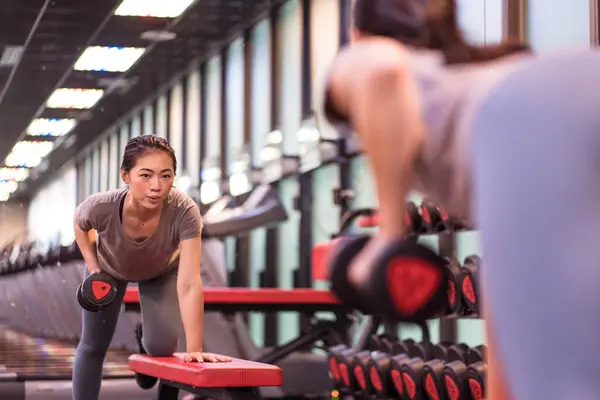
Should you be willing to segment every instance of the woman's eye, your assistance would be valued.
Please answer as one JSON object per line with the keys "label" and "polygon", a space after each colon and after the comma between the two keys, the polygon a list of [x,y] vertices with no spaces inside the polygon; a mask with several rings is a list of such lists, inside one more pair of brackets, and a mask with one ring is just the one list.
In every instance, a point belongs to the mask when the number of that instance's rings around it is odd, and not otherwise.
{"label": "woman's eye", "polygon": [[163,179],[167,179],[166,180],[171,178],[171,176],[170,175],[167,175],[163,176]]}
{"label": "woman's eye", "polygon": [[149,178],[150,177],[149,174],[142,174],[141,177],[145,178]]}

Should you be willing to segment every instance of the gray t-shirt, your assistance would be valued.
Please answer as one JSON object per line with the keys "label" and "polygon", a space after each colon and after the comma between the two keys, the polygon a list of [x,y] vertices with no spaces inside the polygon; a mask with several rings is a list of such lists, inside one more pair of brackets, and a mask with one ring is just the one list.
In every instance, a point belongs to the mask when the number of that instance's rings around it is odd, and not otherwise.
{"label": "gray t-shirt", "polygon": [[133,241],[126,234],[121,221],[121,205],[129,189],[122,188],[91,195],[78,206],[76,212],[78,225],[84,232],[93,229],[97,232],[97,255],[100,268],[116,278],[128,281],[142,281],[157,277],[178,266],[178,252],[180,241],[200,237],[203,226],[199,208],[189,196],[179,190],[173,188],[165,202],[157,228],[151,236],[140,242]]}

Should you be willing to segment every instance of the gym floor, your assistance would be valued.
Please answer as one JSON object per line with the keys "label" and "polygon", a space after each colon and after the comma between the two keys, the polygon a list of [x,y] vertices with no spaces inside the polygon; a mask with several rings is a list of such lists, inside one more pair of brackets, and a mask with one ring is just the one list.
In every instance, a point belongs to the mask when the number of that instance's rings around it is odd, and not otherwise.
{"label": "gym floor", "polygon": [[[3,400],[37,400],[72,400],[72,383],[70,379],[73,368],[73,358],[77,343],[36,338],[17,332],[6,327],[0,327],[0,392]],[[155,393],[144,391],[138,387],[127,365],[128,352],[115,350],[109,350],[104,367],[104,378],[101,400],[117,399],[128,400],[147,400],[155,398]],[[26,382],[12,380],[15,374],[23,378]]]}

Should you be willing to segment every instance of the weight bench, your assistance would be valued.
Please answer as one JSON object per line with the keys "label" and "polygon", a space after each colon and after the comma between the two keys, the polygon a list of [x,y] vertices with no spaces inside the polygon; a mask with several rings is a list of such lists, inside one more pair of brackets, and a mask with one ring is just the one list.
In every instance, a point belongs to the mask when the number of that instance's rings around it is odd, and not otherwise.
{"label": "weight bench", "polygon": [[180,389],[198,396],[221,400],[254,400],[261,399],[258,388],[269,386],[281,386],[283,382],[283,374],[280,368],[273,365],[233,358],[231,362],[223,363],[185,363],[180,352],[171,357],[151,357],[146,355],[134,354],[129,357],[129,368],[135,372],[155,377],[160,380],[158,400],[177,400]]}

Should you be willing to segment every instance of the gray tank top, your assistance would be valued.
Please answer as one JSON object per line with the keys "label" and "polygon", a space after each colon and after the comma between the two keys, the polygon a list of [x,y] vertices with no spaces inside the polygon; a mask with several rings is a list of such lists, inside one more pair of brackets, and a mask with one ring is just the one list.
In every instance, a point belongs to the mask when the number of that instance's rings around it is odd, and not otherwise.
{"label": "gray tank top", "polygon": [[[446,65],[442,54],[436,51],[417,49],[409,49],[409,67],[416,80],[419,91],[419,100],[428,131],[426,141],[419,156],[412,180],[412,189],[436,200],[452,215],[469,219],[471,183],[469,148],[472,122],[479,106],[502,78],[523,64],[528,56],[514,55],[485,63]],[[339,116],[326,105],[326,113],[336,120]]]}

